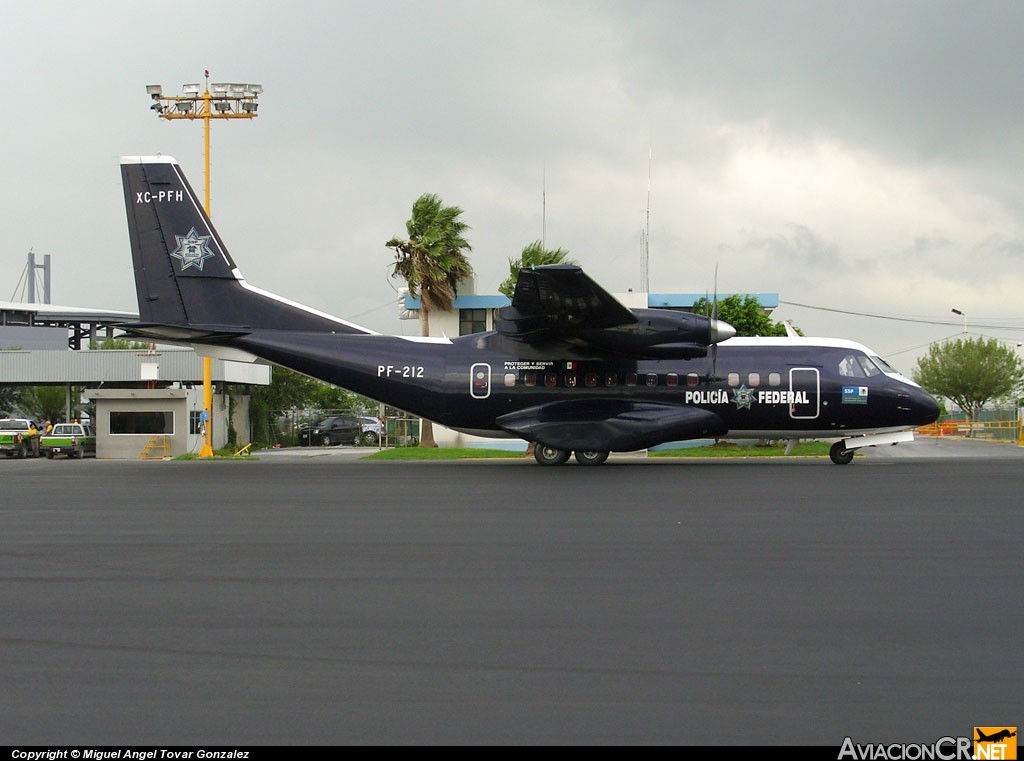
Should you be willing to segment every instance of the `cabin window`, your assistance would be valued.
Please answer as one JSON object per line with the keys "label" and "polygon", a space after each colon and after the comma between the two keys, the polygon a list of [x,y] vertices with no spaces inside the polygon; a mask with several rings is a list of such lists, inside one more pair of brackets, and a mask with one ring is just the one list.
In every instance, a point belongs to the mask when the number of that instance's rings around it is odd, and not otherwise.
{"label": "cabin window", "polygon": [[111,434],[136,434],[153,435],[157,434],[174,435],[174,414],[170,411],[110,411],[109,416],[109,429]]}
{"label": "cabin window", "polygon": [[677,373],[668,373],[666,377],[666,385],[670,387],[674,387],[678,386],[679,379]]}
{"label": "cabin window", "polygon": [[597,373],[586,373],[585,376],[585,385],[588,387],[595,387],[597,384]]}
{"label": "cabin window", "polygon": [[769,373],[768,380],[769,386],[776,387],[781,386],[781,374],[772,372],[774,373]]}
{"label": "cabin window", "polygon": [[729,386],[734,387],[738,387],[740,384],[740,377],[738,373],[729,373],[727,377],[727,381]]}
{"label": "cabin window", "polygon": [[658,385],[658,375],[655,373],[648,373],[646,376],[646,385],[649,387],[654,387]]}
{"label": "cabin window", "polygon": [[530,371],[524,372],[524,385],[528,387],[535,387],[537,384],[537,376],[536,372]]}
{"label": "cabin window", "polygon": [[628,372],[625,377],[625,385],[630,386],[635,386],[637,383],[637,374],[634,372]]}
{"label": "cabin window", "polygon": [[760,385],[760,374],[755,372],[751,372],[748,376],[748,386],[752,387],[756,387]]}
{"label": "cabin window", "polygon": [[548,387],[552,387],[552,388],[557,386],[557,373],[545,373],[545,386]]}
{"label": "cabin window", "polygon": [[690,387],[695,387],[699,385],[699,375],[696,373],[688,373],[686,378],[687,386]]}
{"label": "cabin window", "polygon": [[487,329],[486,309],[459,309],[460,329],[460,336],[468,335],[481,332],[485,332]]}
{"label": "cabin window", "polygon": [[506,387],[514,387],[516,384],[516,375],[513,373],[506,373],[504,376],[504,382]]}
{"label": "cabin window", "polygon": [[607,373],[605,376],[605,386],[612,387],[617,385],[617,373]]}

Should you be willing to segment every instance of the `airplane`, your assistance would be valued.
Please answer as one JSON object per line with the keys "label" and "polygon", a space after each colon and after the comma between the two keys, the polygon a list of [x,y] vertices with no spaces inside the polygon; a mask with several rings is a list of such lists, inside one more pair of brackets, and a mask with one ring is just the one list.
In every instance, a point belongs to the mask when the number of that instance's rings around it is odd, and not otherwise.
{"label": "airplane", "polygon": [[998,743],[1011,737],[1016,736],[1016,731],[1011,731],[1008,729],[1003,729],[991,735],[986,735],[979,729],[977,729],[977,742],[987,742]]}
{"label": "airplane", "polygon": [[467,434],[524,439],[535,444],[535,460],[542,465],[561,465],[573,454],[580,465],[602,465],[611,452],[639,451],[667,442],[701,439],[786,439],[789,453],[799,439],[838,439],[829,450],[833,463],[848,464],[858,448],[913,440],[913,429],[936,420],[940,409],[932,397],[865,346],[846,340],[807,338],[740,338],[731,326],[715,317],[665,310],[627,308],[575,265],[550,265],[521,269],[510,306],[501,309],[493,331],[452,338],[386,336],[253,286],[241,274],[176,160],[168,156],[122,157],[121,168],[139,308],[139,321],[121,326],[132,336],[193,345],[201,353],[222,358],[270,362],[355,392]]}

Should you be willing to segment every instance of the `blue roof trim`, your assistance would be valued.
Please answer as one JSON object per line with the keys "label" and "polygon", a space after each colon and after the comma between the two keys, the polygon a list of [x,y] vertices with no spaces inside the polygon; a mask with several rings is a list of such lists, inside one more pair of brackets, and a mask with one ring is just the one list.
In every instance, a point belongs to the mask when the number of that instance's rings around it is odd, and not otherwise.
{"label": "blue roof trim", "polygon": [[[498,308],[510,305],[511,301],[509,298],[503,295],[466,295],[456,297],[453,304],[453,309],[465,309]],[[421,305],[420,299],[408,296],[406,296],[404,302],[404,309],[419,309]]]}
{"label": "blue roof trim", "polygon": [[[648,308],[690,308],[697,300],[712,297],[707,293],[692,294],[650,293],[648,297]],[[510,305],[511,299],[502,295],[467,295],[455,297],[453,309],[492,309]],[[720,300],[729,296],[738,295],[743,296],[750,295],[756,298],[762,307],[773,309],[779,307],[779,293],[723,294],[718,294]],[[410,310],[420,309],[421,303],[420,298],[405,296],[404,308]]]}

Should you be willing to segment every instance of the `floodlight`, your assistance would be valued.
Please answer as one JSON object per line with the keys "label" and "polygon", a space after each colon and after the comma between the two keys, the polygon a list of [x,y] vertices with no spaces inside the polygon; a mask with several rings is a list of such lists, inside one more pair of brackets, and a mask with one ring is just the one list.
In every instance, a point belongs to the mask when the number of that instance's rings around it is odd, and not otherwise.
{"label": "floodlight", "polygon": [[150,106],[151,110],[155,111],[159,114],[164,111],[164,106],[160,103],[155,103]]}
{"label": "floodlight", "polygon": [[230,90],[233,96],[241,96],[245,93],[246,89],[246,85],[244,84],[232,83],[230,86]]}
{"label": "floodlight", "polygon": [[263,86],[259,84],[247,84],[247,90],[250,94],[257,95],[261,94],[263,91]]}
{"label": "floodlight", "polygon": [[227,101],[218,101],[214,103],[215,109],[219,112],[228,112],[231,108],[231,103]]}
{"label": "floodlight", "polygon": [[200,89],[200,84],[195,83],[193,84],[184,84],[182,88],[184,94],[199,94],[201,90]]}
{"label": "floodlight", "polygon": [[179,101],[176,103],[176,107],[179,112],[188,112],[192,110],[193,105],[193,101]]}
{"label": "floodlight", "polygon": [[211,92],[219,94],[226,94],[229,90],[230,85],[226,83],[215,83],[210,85]]}
{"label": "floodlight", "polygon": [[162,94],[162,87],[159,85],[148,85],[146,88],[147,93],[154,99],[160,98]]}

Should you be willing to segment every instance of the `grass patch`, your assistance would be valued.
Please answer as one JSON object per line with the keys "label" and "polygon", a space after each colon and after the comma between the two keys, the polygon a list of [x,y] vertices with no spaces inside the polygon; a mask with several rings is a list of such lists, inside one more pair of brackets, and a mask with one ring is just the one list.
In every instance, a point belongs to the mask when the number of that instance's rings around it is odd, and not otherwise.
{"label": "grass patch", "polygon": [[218,460],[249,461],[257,461],[259,458],[247,453],[236,455],[232,449],[215,450],[213,457],[202,457],[197,453],[187,453],[175,456],[172,459],[176,461],[184,461],[199,460],[203,461]]}
{"label": "grass patch", "polygon": [[[742,445],[730,442],[718,442],[712,445],[686,448],[650,451],[648,457],[668,458],[747,457],[776,457],[785,455],[786,445]],[[828,456],[831,444],[824,442],[805,442],[797,445],[790,456],[819,457]]]}
{"label": "grass patch", "polygon": [[498,449],[438,447],[434,448],[418,447],[400,447],[381,450],[360,459],[365,460],[425,460],[429,461],[473,459],[521,459],[525,457],[525,453],[521,451]]}

